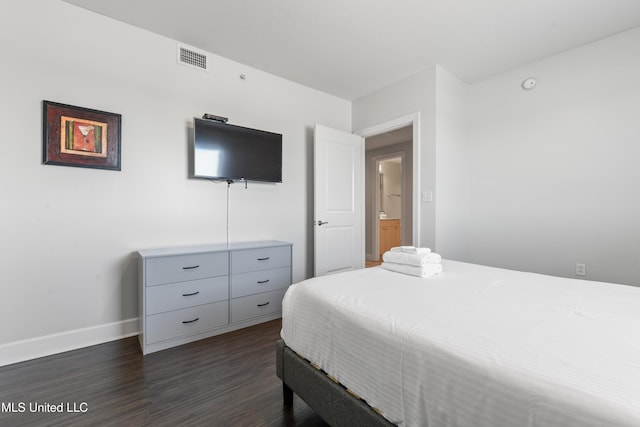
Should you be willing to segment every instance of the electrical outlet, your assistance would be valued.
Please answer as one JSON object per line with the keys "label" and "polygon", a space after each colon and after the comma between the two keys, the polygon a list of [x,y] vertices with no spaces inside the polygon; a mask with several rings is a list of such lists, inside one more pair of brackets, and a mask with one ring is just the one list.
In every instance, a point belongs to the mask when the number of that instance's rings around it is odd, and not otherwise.
{"label": "electrical outlet", "polygon": [[586,264],[582,263],[576,263],[575,274],[578,276],[586,276]]}
{"label": "electrical outlet", "polygon": [[422,194],[422,202],[432,202],[433,200],[433,195],[432,191],[423,191]]}

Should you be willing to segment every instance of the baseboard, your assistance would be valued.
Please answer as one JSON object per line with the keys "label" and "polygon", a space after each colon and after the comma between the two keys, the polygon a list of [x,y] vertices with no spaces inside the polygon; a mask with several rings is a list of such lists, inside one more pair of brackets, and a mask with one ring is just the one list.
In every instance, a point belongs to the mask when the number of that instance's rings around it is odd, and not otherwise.
{"label": "baseboard", "polygon": [[39,337],[0,345],[0,366],[3,366],[73,350],[103,343],[131,336],[138,335],[138,318],[134,318],[117,322]]}

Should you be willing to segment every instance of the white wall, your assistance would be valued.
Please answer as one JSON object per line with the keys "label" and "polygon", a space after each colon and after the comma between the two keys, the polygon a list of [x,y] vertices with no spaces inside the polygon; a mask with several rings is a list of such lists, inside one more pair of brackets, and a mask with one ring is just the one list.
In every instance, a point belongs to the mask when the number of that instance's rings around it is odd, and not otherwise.
{"label": "white wall", "polygon": [[[415,113],[420,113],[419,134],[419,158],[420,170],[414,170],[413,174],[419,174],[420,179],[418,191],[433,191],[434,200],[437,200],[436,185],[435,93],[435,66],[397,83],[358,99],[353,102],[352,113],[352,127],[354,131],[370,128],[395,119]],[[419,241],[413,244],[435,248],[435,203],[421,203],[419,207]]]}
{"label": "white wall", "polygon": [[[640,82],[639,29],[635,29],[501,74],[468,86],[443,68],[438,66],[355,101],[353,107],[353,130],[369,127],[413,111],[421,111],[421,191],[435,189],[433,204],[421,203],[421,245],[435,248],[446,258],[575,278],[575,263],[587,264],[587,279],[635,285],[640,285],[640,225],[639,169],[640,149]],[[520,83],[529,76],[538,78],[538,87],[528,92],[521,89]]]}
{"label": "white wall", "polygon": [[465,260],[469,258],[468,250],[470,226],[472,222],[470,215],[470,162],[469,120],[468,85],[438,65],[436,69],[436,154],[437,158],[436,177],[438,197],[436,201],[436,250],[446,259]]}
{"label": "white wall", "polygon": [[[312,128],[316,122],[347,131],[351,128],[351,103],[210,54],[210,73],[176,65],[176,42],[61,2],[42,0],[26,2],[13,0],[4,2],[0,22],[0,49],[4,54],[0,67],[0,114],[3,132],[0,177],[2,204],[0,211],[0,269],[2,273],[2,297],[0,301],[0,364],[7,363],[7,353],[29,347],[35,353],[64,348],[65,340],[72,341],[74,332],[83,331],[99,340],[103,326],[115,337],[134,331],[137,308],[135,251],[142,248],[226,241],[226,185],[188,178],[188,140],[193,117],[208,112],[229,117],[231,123],[283,133],[283,184],[250,184],[247,190],[240,184],[231,186],[230,237],[232,241],[276,239],[294,242],[293,278],[296,282],[311,275],[311,178]],[[41,165],[42,99],[122,114],[122,172]],[[45,348],[38,347],[37,340],[47,336]]]}
{"label": "white wall", "polygon": [[[469,87],[469,118],[470,204],[469,261],[570,277],[574,276],[576,262],[586,263],[588,279],[640,285],[640,272],[637,268],[640,261],[640,167],[640,78],[640,28],[501,74]],[[532,76],[538,79],[538,87],[528,92],[520,88],[521,81]]]}

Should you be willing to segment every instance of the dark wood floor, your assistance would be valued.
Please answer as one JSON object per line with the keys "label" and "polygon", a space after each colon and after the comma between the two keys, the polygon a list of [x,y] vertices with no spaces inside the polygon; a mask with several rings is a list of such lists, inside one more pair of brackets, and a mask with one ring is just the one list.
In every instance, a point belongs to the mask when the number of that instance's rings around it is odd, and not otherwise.
{"label": "dark wood floor", "polygon": [[[296,396],[292,410],[284,408],[282,401],[282,384],[275,374],[275,343],[278,338],[281,325],[280,319],[252,327],[151,354],[143,357],[136,337],[121,340],[0,368],[0,426],[104,425],[131,426],[160,426],[195,425],[218,426],[296,426],[311,427],[328,426],[309,407]],[[64,413],[31,411],[38,404],[56,408],[62,403]]]}

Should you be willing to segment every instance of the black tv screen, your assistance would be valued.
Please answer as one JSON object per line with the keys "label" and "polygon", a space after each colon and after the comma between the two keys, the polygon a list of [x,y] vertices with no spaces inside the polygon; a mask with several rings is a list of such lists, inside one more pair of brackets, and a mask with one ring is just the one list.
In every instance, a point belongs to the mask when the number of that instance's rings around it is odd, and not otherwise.
{"label": "black tv screen", "polygon": [[275,133],[228,124],[212,120],[194,118],[194,146],[193,177],[202,178],[237,181],[235,180],[274,182],[282,182],[282,135]]}

